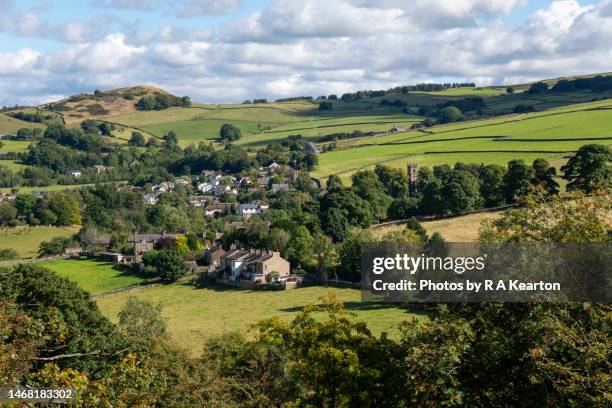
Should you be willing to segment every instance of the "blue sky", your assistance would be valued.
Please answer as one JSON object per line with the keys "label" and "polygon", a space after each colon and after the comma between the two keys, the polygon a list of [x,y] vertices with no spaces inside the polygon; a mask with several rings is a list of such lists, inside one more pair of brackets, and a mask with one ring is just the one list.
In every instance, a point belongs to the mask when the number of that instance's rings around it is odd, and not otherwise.
{"label": "blue sky", "polygon": [[32,1],[0,0],[0,104],[34,104],[97,88],[105,89],[142,83],[161,86],[175,93],[210,102],[234,102],[249,98],[339,93],[361,89],[383,88],[426,81],[473,81],[480,85],[503,84],[571,74],[612,71],[612,0],[364,0],[134,0]]}

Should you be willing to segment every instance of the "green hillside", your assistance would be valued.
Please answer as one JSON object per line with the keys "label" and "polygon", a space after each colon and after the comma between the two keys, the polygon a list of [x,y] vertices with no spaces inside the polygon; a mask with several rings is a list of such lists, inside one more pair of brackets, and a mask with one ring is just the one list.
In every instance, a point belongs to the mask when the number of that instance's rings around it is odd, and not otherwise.
{"label": "green hillside", "polygon": [[423,131],[413,131],[385,136],[373,137],[350,140],[340,143],[338,149],[321,155],[319,159],[319,166],[314,174],[319,177],[326,177],[332,174],[338,174],[346,178],[359,169],[371,167],[379,163],[397,167],[404,167],[407,161],[415,162],[421,165],[452,164],[459,161],[466,162],[479,162],[504,164],[511,159],[519,158],[529,161],[541,157],[562,162],[563,157],[585,144],[591,143],[612,144],[612,101],[608,100],[577,105],[530,114],[512,115],[492,119],[437,126]]}

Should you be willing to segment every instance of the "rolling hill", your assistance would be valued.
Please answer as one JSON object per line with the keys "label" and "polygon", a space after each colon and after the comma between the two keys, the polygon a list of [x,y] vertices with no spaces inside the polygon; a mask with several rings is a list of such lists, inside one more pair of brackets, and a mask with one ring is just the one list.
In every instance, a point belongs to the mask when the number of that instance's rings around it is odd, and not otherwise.
{"label": "rolling hill", "polygon": [[[252,151],[295,134],[323,145],[322,136],[363,132],[350,138],[337,141],[334,149],[321,155],[314,175],[321,178],[337,173],[347,180],[353,172],[380,163],[401,167],[408,161],[431,165],[461,161],[505,164],[514,157],[530,161],[537,157],[544,157],[558,164],[563,163],[565,156],[587,143],[610,144],[612,117],[612,91],[592,91],[584,90],[535,94],[525,92],[530,84],[517,84],[512,93],[507,93],[506,86],[478,87],[458,87],[432,92],[402,90],[398,88],[384,92],[365,93],[357,99],[343,98],[332,100],[333,110],[318,110],[321,100],[308,99],[256,104],[206,104],[198,103],[158,110],[138,110],[135,105],[143,98],[160,96],[179,99],[161,89],[150,86],[137,86],[77,95],[35,108],[22,108],[17,111],[33,112],[37,109],[46,119],[41,123],[26,122],[9,116],[11,112],[0,113],[0,134],[15,133],[20,127],[43,127],[51,120],[61,120],[69,126],[76,126],[86,118],[115,124],[114,140],[124,144],[134,130],[148,137],[161,137],[170,131],[175,131],[182,146],[203,141],[218,142],[219,127],[229,122],[242,130],[242,138],[234,143]],[[485,107],[467,115],[467,121],[412,130],[414,124],[425,119],[419,112],[442,104],[455,103],[474,97],[482,98]],[[512,114],[517,104],[533,107],[534,113]],[[550,86],[564,79],[573,79],[577,76],[544,80]],[[4,161],[6,165],[18,166],[17,162]],[[389,132],[394,127],[399,132]]]}

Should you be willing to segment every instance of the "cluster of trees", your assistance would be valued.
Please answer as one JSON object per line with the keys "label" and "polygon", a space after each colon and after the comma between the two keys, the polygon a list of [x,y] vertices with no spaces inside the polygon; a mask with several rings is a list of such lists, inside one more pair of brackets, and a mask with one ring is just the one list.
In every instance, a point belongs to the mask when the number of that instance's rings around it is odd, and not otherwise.
{"label": "cluster of trees", "polygon": [[16,226],[24,222],[30,225],[53,225],[60,226],[81,224],[81,208],[80,197],[78,194],[66,193],[56,193],[47,195],[43,198],[27,193],[21,193],[16,195],[15,201],[0,204],[0,225],[5,226]]}
{"label": "cluster of trees", "polygon": [[178,97],[173,95],[167,94],[159,94],[154,96],[143,96],[135,105],[136,108],[140,110],[163,110],[172,107],[191,107],[191,101],[188,96]]}
{"label": "cluster of trees", "polygon": [[267,166],[275,162],[282,165],[287,165],[297,170],[304,171],[312,171],[318,163],[318,158],[316,154],[312,153],[304,153],[302,150],[307,141],[299,135],[293,135],[278,143],[272,143],[267,145],[265,149],[259,150],[256,155],[257,162],[262,166]]}
{"label": "cluster of trees", "polygon": [[355,130],[349,133],[343,132],[329,134],[322,136],[317,139],[318,142],[334,142],[340,140],[347,139],[356,138],[373,135],[376,132],[364,132],[359,130]]}
{"label": "cluster of trees", "polygon": [[519,104],[513,108],[513,113],[526,113],[535,112],[535,108],[531,105]]}
{"label": "cluster of trees", "polygon": [[[486,104],[484,98],[478,96],[474,97],[470,97],[438,104],[434,106],[424,105],[419,108],[419,114],[435,118],[437,119],[438,123],[451,123],[465,120],[467,115],[474,114],[481,115],[486,107]],[[436,123],[429,118],[430,120],[428,124],[424,123],[422,124],[427,127]]]}
{"label": "cluster of trees", "polygon": [[[38,266],[22,265],[0,272],[0,318],[4,332],[0,344],[7,363],[0,365],[0,376],[5,384],[49,388],[76,388],[78,406],[322,406],[346,407],[365,406],[388,407],[433,406],[609,406],[608,326],[611,306],[592,303],[456,304],[440,305],[425,309],[428,319],[411,318],[401,324],[398,336],[376,335],[364,323],[355,321],[336,298],[330,297],[308,306],[291,321],[271,317],[256,324],[250,337],[232,332],[207,340],[200,357],[192,357],[169,339],[159,305],[132,298],[121,309],[116,326],[103,316],[90,297],[72,282]],[[513,210],[489,227],[480,238],[485,242],[609,242],[607,215],[611,207],[608,197],[576,197],[573,206],[561,199],[530,199],[526,207]],[[576,206],[582,210],[577,218]]]}
{"label": "cluster of trees", "polygon": [[422,84],[399,86],[385,90],[365,91],[360,91],[353,93],[344,93],[341,98],[344,101],[348,101],[359,100],[367,98],[381,97],[393,94],[405,94],[416,91],[423,92],[429,92],[442,91],[448,89],[462,87],[475,87],[475,83],[422,83]]}
{"label": "cluster of trees", "polygon": [[589,90],[595,92],[603,92],[612,90],[612,75],[601,76],[603,75],[599,75],[592,77],[578,78],[571,80],[563,79],[558,81],[551,89],[552,92],[568,92],[580,90]]}
{"label": "cluster of trees", "polygon": [[334,107],[332,102],[323,101],[319,103],[318,111],[326,111],[333,110],[333,106]]}
{"label": "cluster of trees", "polygon": [[546,82],[538,82],[531,85],[527,91],[530,94],[536,94],[548,92],[563,92],[582,91],[589,90],[593,92],[604,92],[612,90],[612,75],[603,76],[598,74],[597,76],[591,77],[571,79],[564,79],[557,81],[551,88]]}
{"label": "cluster of trees", "polygon": [[285,102],[304,101],[312,101],[314,98],[311,96],[298,96],[296,97],[292,97],[276,99],[275,102],[280,102],[278,103]]}
{"label": "cluster of trees", "polygon": [[48,118],[44,116],[40,111],[37,110],[33,112],[18,111],[14,112],[9,112],[7,115],[17,119],[29,122],[36,123],[41,123]]}

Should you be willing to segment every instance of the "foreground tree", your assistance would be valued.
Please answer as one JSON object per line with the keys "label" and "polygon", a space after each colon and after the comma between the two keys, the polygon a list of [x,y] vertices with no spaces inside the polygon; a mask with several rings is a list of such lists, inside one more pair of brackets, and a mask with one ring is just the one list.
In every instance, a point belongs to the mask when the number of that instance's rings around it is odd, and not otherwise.
{"label": "foreground tree", "polygon": [[569,181],[567,187],[568,190],[582,190],[589,193],[599,190],[608,191],[612,191],[612,149],[608,146],[593,144],[589,144],[581,147],[575,155],[568,160],[567,164],[561,167],[563,174],[563,178]]}

